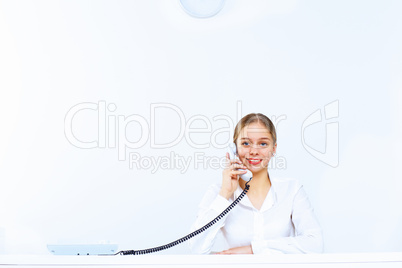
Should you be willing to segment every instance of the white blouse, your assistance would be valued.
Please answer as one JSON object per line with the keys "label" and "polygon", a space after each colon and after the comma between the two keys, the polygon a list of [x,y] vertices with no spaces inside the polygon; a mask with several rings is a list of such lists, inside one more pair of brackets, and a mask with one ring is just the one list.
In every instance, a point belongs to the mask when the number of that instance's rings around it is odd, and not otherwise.
{"label": "white blouse", "polygon": [[[319,253],[323,252],[322,232],[306,194],[300,182],[294,179],[272,178],[271,187],[260,210],[254,207],[246,195],[227,215],[207,230],[189,240],[190,250],[196,254],[206,254],[210,253],[218,232],[222,231],[229,248],[251,245],[254,254],[293,253]],[[233,197],[227,200],[219,194],[220,185],[211,185],[201,202],[197,218],[191,229],[195,231],[216,217],[234,201],[243,191],[239,185]]]}

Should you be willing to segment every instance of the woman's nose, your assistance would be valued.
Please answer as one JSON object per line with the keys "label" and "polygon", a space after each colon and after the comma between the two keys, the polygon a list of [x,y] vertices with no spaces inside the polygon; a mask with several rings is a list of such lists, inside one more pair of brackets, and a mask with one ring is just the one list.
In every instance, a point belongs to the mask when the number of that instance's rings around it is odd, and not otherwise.
{"label": "woman's nose", "polygon": [[258,154],[258,148],[254,147],[256,146],[251,146],[249,152],[250,155],[254,155]]}

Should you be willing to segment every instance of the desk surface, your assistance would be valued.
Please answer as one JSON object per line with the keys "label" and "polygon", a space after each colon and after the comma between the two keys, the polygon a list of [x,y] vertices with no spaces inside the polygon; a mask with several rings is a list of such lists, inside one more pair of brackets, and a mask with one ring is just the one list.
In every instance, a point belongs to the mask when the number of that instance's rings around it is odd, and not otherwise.
{"label": "desk surface", "polygon": [[402,252],[396,252],[392,253],[360,253],[338,254],[292,254],[267,256],[255,255],[151,255],[129,256],[64,256],[42,255],[0,255],[0,267],[61,267],[77,266],[94,268],[99,267],[162,267],[248,267],[282,267],[390,267],[402,267]]}

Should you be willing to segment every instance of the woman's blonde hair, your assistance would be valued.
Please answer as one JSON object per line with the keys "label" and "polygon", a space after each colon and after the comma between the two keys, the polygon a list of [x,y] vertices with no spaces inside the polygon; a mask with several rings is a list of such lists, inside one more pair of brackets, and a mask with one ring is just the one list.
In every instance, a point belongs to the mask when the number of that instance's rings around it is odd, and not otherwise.
{"label": "woman's blonde hair", "polygon": [[260,123],[264,125],[267,129],[271,135],[273,140],[273,143],[275,146],[277,139],[275,127],[271,120],[266,116],[260,113],[250,113],[242,118],[237,124],[234,131],[233,141],[236,145],[236,142],[243,128],[253,123]]}

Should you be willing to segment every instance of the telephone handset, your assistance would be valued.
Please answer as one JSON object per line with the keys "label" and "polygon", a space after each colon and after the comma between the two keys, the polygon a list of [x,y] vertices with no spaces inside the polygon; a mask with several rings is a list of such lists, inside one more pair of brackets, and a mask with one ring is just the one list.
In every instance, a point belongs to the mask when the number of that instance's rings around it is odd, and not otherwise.
{"label": "telephone handset", "polygon": [[[231,160],[235,159],[239,159],[237,153],[237,148],[235,144],[236,143],[230,143],[228,147],[228,150],[229,156]],[[247,182],[247,181],[251,180],[252,176],[252,174],[250,170],[247,170],[247,173],[240,175],[240,178]]]}
{"label": "telephone handset", "polygon": [[[139,255],[157,252],[163,250],[170,248],[184,242],[208,229],[226,215],[229,211],[235,207],[246,194],[250,187],[249,182],[252,178],[252,174],[251,171],[247,170],[248,172],[240,176],[246,182],[245,187],[243,191],[227,208],[211,221],[202,227],[183,237],[179,239],[168,244],[157,247],[147,249],[139,250],[130,250],[120,251],[111,255]],[[229,154],[231,159],[235,159],[237,157],[236,146],[234,143],[230,143],[228,149]]]}

